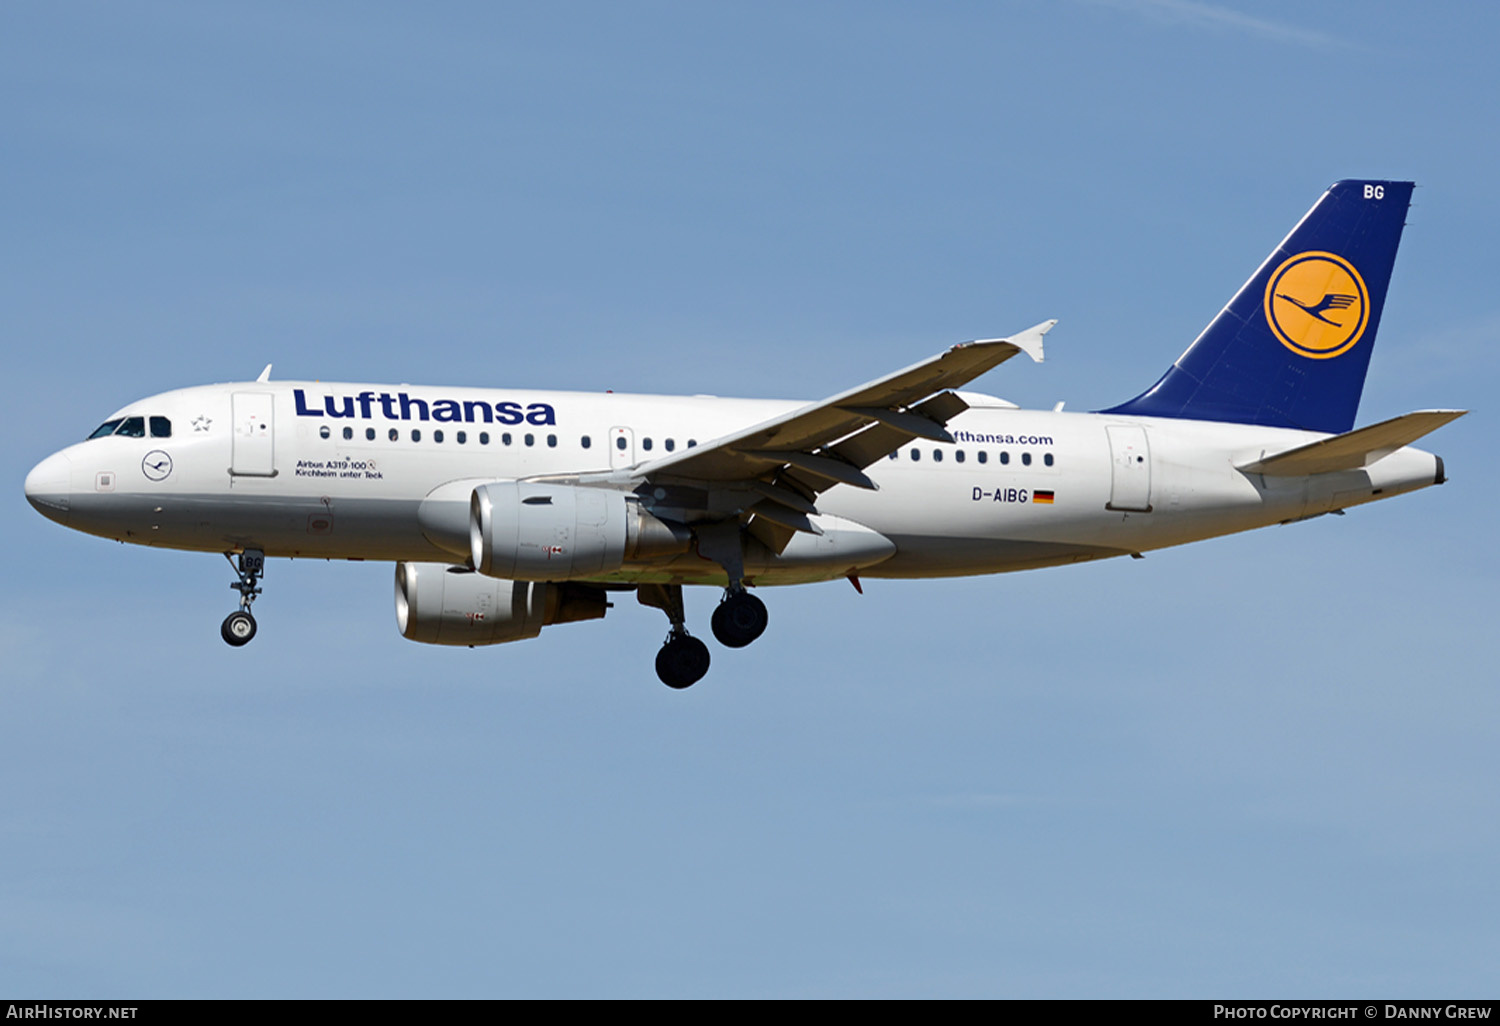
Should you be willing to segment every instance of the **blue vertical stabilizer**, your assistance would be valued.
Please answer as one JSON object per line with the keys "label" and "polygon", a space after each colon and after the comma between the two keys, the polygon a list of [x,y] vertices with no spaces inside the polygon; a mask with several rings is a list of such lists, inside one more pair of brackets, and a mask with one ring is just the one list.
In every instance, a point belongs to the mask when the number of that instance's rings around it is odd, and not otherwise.
{"label": "blue vertical stabilizer", "polygon": [[1352,429],[1413,187],[1411,182],[1344,180],[1331,187],[1161,379],[1145,393],[1104,413],[1222,421],[1340,433]]}

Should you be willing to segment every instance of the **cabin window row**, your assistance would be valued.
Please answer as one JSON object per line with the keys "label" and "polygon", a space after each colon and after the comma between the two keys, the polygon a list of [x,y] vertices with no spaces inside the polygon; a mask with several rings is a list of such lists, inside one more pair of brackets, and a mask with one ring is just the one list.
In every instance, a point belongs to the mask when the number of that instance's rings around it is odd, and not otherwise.
{"label": "cabin window row", "polygon": [[[464,430],[456,430],[452,436],[454,442],[461,445],[469,443],[470,433]],[[526,433],[520,436],[521,443],[527,447],[536,446],[539,437],[533,433]],[[431,442],[444,443],[449,436],[442,428],[431,431]],[[516,437],[510,432],[501,432],[499,436],[499,444],[509,446],[515,443]],[[491,444],[491,433],[486,431],[477,432],[477,443],[483,447]],[[557,434],[547,434],[545,438],[545,445],[550,448],[557,448],[559,441]],[[379,434],[376,428],[365,428],[364,435],[366,441],[377,441]],[[400,441],[401,429],[390,428],[387,433],[388,440],[392,442]],[[345,426],[342,430],[342,436],[345,441],[354,440],[355,432],[353,427]],[[424,436],[422,429],[410,429],[410,441],[421,442]],[[333,436],[330,426],[324,425],[319,428],[320,439],[329,439]],[[663,439],[663,448],[668,452],[675,452],[676,442],[673,438]],[[592,436],[583,435],[579,443],[582,449],[592,448]],[[653,450],[653,440],[647,436],[640,441],[644,451]],[[623,451],[629,444],[624,435],[616,438],[616,446]],[[696,439],[690,439],[685,443],[688,448],[696,447]],[[91,437],[99,437],[103,427]]]}
{"label": "cabin window row", "polygon": [[[1006,450],[1002,450],[996,456],[997,463],[1008,466],[1012,461],[1012,454]],[[1030,451],[1022,451],[1019,455],[1019,463],[1023,466],[1032,466],[1034,458]],[[967,458],[965,449],[949,450],[955,463],[964,463]],[[1041,454],[1041,465],[1052,468],[1055,464],[1054,455],[1050,452]],[[922,451],[916,446],[909,450],[909,461],[918,462],[922,459]],[[941,463],[944,459],[944,449],[934,448],[931,452],[931,461]],[[978,450],[974,456],[978,463],[984,464],[989,461],[989,453],[984,450]],[[888,458],[893,461],[899,459],[899,450],[891,453]]]}
{"label": "cabin window row", "polygon": [[[652,438],[648,436],[643,436],[640,441],[643,450],[649,452],[653,450],[654,443]],[[663,448],[668,452],[675,452],[676,444],[675,439],[669,437],[663,440]],[[621,436],[616,439],[617,447],[623,450],[626,446],[626,439]],[[686,448],[696,447],[697,443],[693,438],[686,441]]]}

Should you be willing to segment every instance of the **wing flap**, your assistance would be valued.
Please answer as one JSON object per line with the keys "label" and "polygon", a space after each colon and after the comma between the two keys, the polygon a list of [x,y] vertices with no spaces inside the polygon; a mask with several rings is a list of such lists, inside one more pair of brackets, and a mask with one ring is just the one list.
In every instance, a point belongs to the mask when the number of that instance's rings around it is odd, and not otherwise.
{"label": "wing flap", "polygon": [[917,414],[879,407],[844,407],[845,411],[867,417],[915,437],[920,437],[939,442],[954,442],[953,437],[937,422]]}

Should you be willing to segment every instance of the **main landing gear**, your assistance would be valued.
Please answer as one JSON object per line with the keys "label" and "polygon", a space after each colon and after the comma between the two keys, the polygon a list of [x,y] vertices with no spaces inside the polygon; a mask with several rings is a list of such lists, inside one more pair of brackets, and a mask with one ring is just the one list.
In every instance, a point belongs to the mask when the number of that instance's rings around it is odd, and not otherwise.
{"label": "main landing gear", "polygon": [[664,684],[675,689],[687,688],[702,678],[709,668],[710,656],[706,645],[700,640],[690,635],[686,629],[681,585],[644,584],[637,589],[637,599],[641,604],[661,609],[668,617],[671,624],[669,635],[658,653],[655,663],[657,674]]}
{"label": "main landing gear", "polygon": [[[672,623],[669,635],[657,655],[655,663],[657,673],[662,682],[674,689],[685,689],[706,676],[710,663],[710,653],[703,641],[690,635],[686,629],[681,585],[640,585],[636,595],[641,604],[662,609]],[[765,603],[741,588],[729,590],[712,616],[711,625],[715,638],[727,647],[738,648],[748,645],[764,632],[768,619]]]}
{"label": "main landing gear", "polygon": [[221,627],[221,635],[226,643],[235,647],[243,646],[253,639],[258,628],[250,608],[255,599],[263,590],[256,585],[264,573],[264,553],[260,550],[245,550],[235,559],[229,552],[224,555],[236,569],[239,580],[230,585],[231,589],[238,591],[241,597],[240,608],[226,617]]}
{"label": "main landing gear", "polygon": [[[723,567],[729,584],[711,619],[712,632],[720,643],[731,648],[742,648],[756,640],[766,630],[768,615],[764,603],[744,588],[744,532],[736,520],[698,526],[694,531],[699,555]],[[671,621],[671,631],[656,659],[657,675],[670,687],[679,689],[691,686],[706,674],[710,661],[707,646],[686,632],[681,584],[663,585],[640,585],[636,595],[642,604],[662,609]]]}
{"label": "main landing gear", "polygon": [[704,642],[682,630],[674,629],[658,653],[655,664],[659,678],[668,686],[675,689],[684,689],[695,683],[705,675],[710,665],[710,654]]}
{"label": "main landing gear", "polygon": [[727,647],[736,648],[745,647],[762,635],[767,626],[769,616],[762,600],[742,588],[727,590],[724,597],[711,616],[711,628],[716,639]]}

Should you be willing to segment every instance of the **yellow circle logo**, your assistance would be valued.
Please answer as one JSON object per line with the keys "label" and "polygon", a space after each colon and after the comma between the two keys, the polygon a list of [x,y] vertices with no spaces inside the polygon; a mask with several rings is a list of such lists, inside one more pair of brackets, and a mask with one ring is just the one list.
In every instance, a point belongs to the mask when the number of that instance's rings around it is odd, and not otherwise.
{"label": "yellow circle logo", "polygon": [[1357,343],[1368,324],[1369,300],[1365,283],[1352,265],[1341,257],[1328,252],[1309,251],[1290,257],[1271,274],[1265,293],[1264,304],[1266,320],[1279,340],[1292,351],[1312,359],[1328,359],[1345,353]]}

